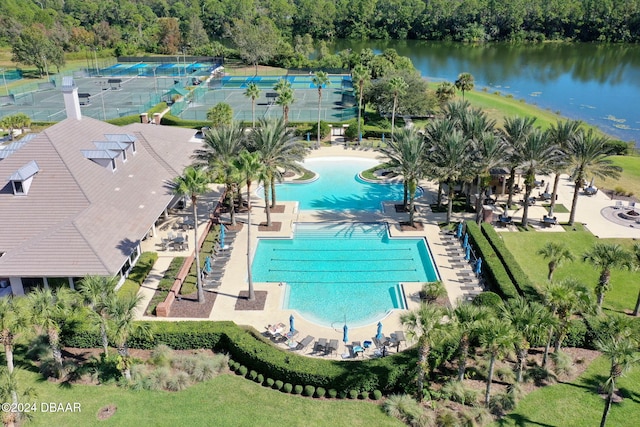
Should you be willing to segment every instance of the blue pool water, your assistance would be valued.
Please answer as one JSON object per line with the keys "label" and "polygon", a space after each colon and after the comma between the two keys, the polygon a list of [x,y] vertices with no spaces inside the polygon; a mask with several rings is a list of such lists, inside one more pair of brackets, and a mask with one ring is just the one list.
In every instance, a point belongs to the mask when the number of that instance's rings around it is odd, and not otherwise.
{"label": "blue pool water", "polygon": [[351,326],[359,326],[376,322],[384,317],[391,309],[406,309],[404,293],[398,282],[421,282],[437,280],[437,274],[425,239],[389,239],[386,223],[299,223],[295,225],[294,239],[260,239],[256,251],[252,266],[253,279],[258,282],[287,283],[283,308],[296,310],[306,319],[325,326],[342,325],[345,320]]}
{"label": "blue pool water", "polygon": [[299,201],[299,208],[303,210],[344,210],[379,211],[382,207],[381,203],[386,200],[402,201],[403,197],[403,184],[373,184],[360,180],[357,176],[359,172],[370,168],[379,163],[373,159],[339,158],[318,158],[316,159],[307,159],[302,166],[317,173],[319,178],[313,182],[301,184],[295,183],[287,183],[278,185],[276,191],[277,199],[289,201],[295,200]]}

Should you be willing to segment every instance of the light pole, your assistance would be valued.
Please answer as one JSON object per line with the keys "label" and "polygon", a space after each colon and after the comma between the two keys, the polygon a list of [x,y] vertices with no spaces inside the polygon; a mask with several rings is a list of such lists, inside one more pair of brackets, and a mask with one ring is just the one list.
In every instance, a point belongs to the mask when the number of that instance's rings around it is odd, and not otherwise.
{"label": "light pole", "polygon": [[100,95],[102,103],[103,116],[103,120],[106,121],[106,111],[104,101],[104,91],[103,86],[104,86],[108,84],[106,81],[99,81],[95,83],[100,86]]}
{"label": "light pole", "polygon": [[5,74],[5,70],[6,69],[2,68],[2,72],[3,80],[7,97],[9,94],[9,92],[6,80]]}
{"label": "light pole", "polygon": [[154,67],[153,69],[154,81],[154,85],[156,97],[158,94],[157,78],[156,73],[157,67]]}
{"label": "light pole", "polygon": [[48,67],[47,64],[46,57],[44,54],[42,57],[43,58],[45,70],[47,78],[47,82],[51,81],[49,79]]}
{"label": "light pole", "polygon": [[92,50],[94,50],[94,55],[96,70],[96,76],[100,74],[99,71],[98,63],[97,58],[97,47],[96,47]]}

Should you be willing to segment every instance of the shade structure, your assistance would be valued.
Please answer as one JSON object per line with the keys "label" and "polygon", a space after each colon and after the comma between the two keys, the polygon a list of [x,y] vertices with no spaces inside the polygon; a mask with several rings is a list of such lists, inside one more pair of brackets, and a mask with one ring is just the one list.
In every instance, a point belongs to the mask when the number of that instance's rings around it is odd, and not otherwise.
{"label": "shade structure", "polygon": [[463,243],[463,247],[465,248],[467,247],[469,243],[468,242],[468,237],[469,239],[468,233],[465,233],[464,236]]}
{"label": "shade structure", "polygon": [[382,340],[384,336],[383,337],[382,330],[383,326],[381,322],[378,322],[377,326],[376,339],[378,340]]}
{"label": "shade structure", "polygon": [[475,273],[478,275],[480,275],[482,270],[482,258],[478,258],[476,264],[475,269]]}
{"label": "shade structure", "polygon": [[295,332],[294,324],[294,320],[295,320],[293,315],[290,315],[289,321],[290,325],[290,331],[291,333]]}
{"label": "shade structure", "polygon": [[205,258],[204,269],[204,271],[208,274],[212,272],[211,261],[210,255]]}
{"label": "shade structure", "polygon": [[456,236],[458,239],[462,237],[462,232],[463,226],[462,222],[459,222],[457,228],[456,232]]}
{"label": "shade structure", "polygon": [[348,336],[348,326],[345,324],[343,327],[343,341],[345,344],[349,341]]}
{"label": "shade structure", "polygon": [[465,260],[470,260],[470,252],[471,250],[470,245],[467,245],[465,248]]}

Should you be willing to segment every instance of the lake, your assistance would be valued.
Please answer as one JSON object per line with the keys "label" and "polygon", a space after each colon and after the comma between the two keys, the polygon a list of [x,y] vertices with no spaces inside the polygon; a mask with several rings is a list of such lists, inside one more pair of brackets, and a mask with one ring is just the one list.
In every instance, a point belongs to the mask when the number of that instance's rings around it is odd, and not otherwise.
{"label": "lake", "polygon": [[461,72],[469,72],[474,76],[477,90],[485,87],[491,92],[498,91],[570,118],[583,120],[598,127],[611,136],[640,145],[640,113],[636,110],[640,105],[640,46],[625,44],[550,43],[519,45],[504,43],[491,43],[478,45],[444,42],[430,42],[411,40],[374,40],[368,41],[338,40],[330,46],[332,50],[338,51],[350,48],[356,51],[369,47],[377,53],[391,47],[401,55],[409,57],[422,75],[433,81],[447,80],[453,82]]}

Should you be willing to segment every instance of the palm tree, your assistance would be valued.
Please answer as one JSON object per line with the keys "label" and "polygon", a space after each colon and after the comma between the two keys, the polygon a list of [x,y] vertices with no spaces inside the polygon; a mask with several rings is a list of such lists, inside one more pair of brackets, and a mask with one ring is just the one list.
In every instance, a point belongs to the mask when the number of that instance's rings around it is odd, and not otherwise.
{"label": "palm tree", "polygon": [[589,313],[593,311],[593,292],[585,285],[574,279],[568,279],[561,282],[548,282],[543,286],[542,293],[544,302],[550,309],[552,314],[557,320],[557,324],[549,327],[547,339],[543,356],[542,367],[546,367],[550,348],[555,335],[555,351],[559,351],[569,326],[569,321],[572,316],[579,313]]}
{"label": "palm tree", "polygon": [[312,79],[312,83],[317,87],[318,93],[318,110],[317,133],[317,148],[320,148],[320,126],[321,112],[322,90],[323,86],[327,86],[331,84],[327,73],[322,71],[317,71],[314,75]]}
{"label": "palm tree", "polygon": [[619,337],[613,336],[609,336],[605,338],[596,340],[596,347],[610,362],[610,368],[608,377],[604,385],[607,392],[604,409],[600,424],[600,427],[605,427],[608,416],[614,396],[617,379],[621,377],[634,366],[640,363],[640,353],[638,353],[638,340],[628,336]]}
{"label": "palm tree", "polygon": [[362,107],[362,103],[364,91],[364,87],[371,77],[370,74],[370,70],[366,67],[360,64],[357,64],[352,71],[352,80],[356,82],[358,93],[358,140],[361,144],[361,139],[362,132],[361,127]]}
{"label": "palm tree", "polygon": [[516,369],[516,382],[521,382],[523,378],[523,372],[531,343],[539,341],[543,337],[545,333],[554,323],[554,318],[546,307],[539,303],[535,302],[529,302],[521,297],[516,297],[505,302],[502,306],[502,314],[504,318],[511,323],[516,335],[515,347],[517,360]]}
{"label": "palm tree", "polygon": [[251,153],[243,149],[234,163],[240,174],[242,175],[246,185],[247,203],[248,210],[247,229],[247,263],[249,292],[248,300],[251,301],[255,300],[255,294],[253,284],[251,268],[251,198],[250,193],[251,189],[251,185],[254,179],[259,176],[263,167],[260,160],[260,154],[257,152]]}
{"label": "palm tree", "polygon": [[109,318],[107,308],[114,298],[116,298],[115,287],[117,284],[117,279],[112,277],[88,275],[84,277],[80,283],[80,293],[89,309],[89,314],[98,324],[103,347],[104,355],[108,356],[108,338],[107,331]]}
{"label": "palm tree", "polygon": [[141,295],[130,295],[123,297],[118,297],[112,300],[108,307],[108,314],[111,320],[109,330],[111,338],[116,346],[118,352],[119,360],[118,364],[122,374],[127,381],[131,381],[131,374],[130,370],[132,363],[128,347],[128,340],[132,334],[146,335],[150,334],[149,327],[146,323],[135,322],[134,312],[142,299]]}
{"label": "palm tree", "polygon": [[424,394],[425,380],[429,369],[428,362],[428,358],[432,345],[437,337],[438,333],[442,329],[442,325],[443,312],[438,306],[426,304],[421,304],[420,308],[407,313],[403,313],[400,318],[401,324],[407,329],[407,335],[411,338],[417,338],[418,342],[418,371],[417,386],[418,400],[422,401]]}
{"label": "palm tree", "polygon": [[244,94],[246,97],[251,98],[252,106],[252,127],[256,128],[255,127],[255,103],[257,98],[259,98],[261,91],[256,83],[252,83],[254,82],[248,84]]}
{"label": "palm tree", "polygon": [[466,364],[470,346],[472,341],[477,337],[477,332],[481,322],[490,319],[494,314],[492,310],[485,306],[479,306],[466,302],[458,305],[454,310],[450,310],[449,317],[453,320],[453,324],[455,328],[455,334],[459,337],[458,350],[458,374],[457,381],[463,381],[466,370]]}
{"label": "palm tree", "polygon": [[276,100],[276,104],[282,106],[283,110],[283,115],[285,126],[288,122],[290,105],[295,101],[293,88],[286,88],[279,92]]}
{"label": "palm tree", "polygon": [[[470,146],[461,131],[454,129],[450,134],[441,136],[441,134],[437,128],[442,127],[439,120],[430,123],[427,129],[427,136],[431,145],[429,158],[432,163],[433,171],[434,176],[441,182],[447,183],[448,191],[448,206],[446,220],[447,224],[451,222],[455,183],[465,174],[465,169],[460,165],[465,165],[468,160]],[[444,124],[445,128],[450,126]],[[444,139],[434,139],[442,137]]]}
{"label": "palm tree", "polygon": [[509,191],[507,206],[508,207],[512,206],[515,181],[516,170],[519,165],[519,158],[515,155],[520,149],[526,139],[533,129],[533,125],[536,119],[532,117],[520,118],[522,117],[516,117],[512,118],[505,118],[503,129],[505,140],[509,148],[508,153],[509,154],[508,161],[510,168],[510,177],[508,181]]}
{"label": "palm tree", "polygon": [[388,143],[386,147],[381,148],[381,152],[390,159],[390,164],[392,168],[396,168],[403,176],[404,188],[404,206],[406,211],[408,203],[409,218],[409,222],[412,227],[414,226],[414,204],[418,181],[424,176],[427,159],[425,153],[427,146],[425,139],[414,128],[409,129],[403,129],[398,132],[397,136]]}
{"label": "palm tree", "polygon": [[[0,398],[4,402],[11,402],[13,407],[5,409],[0,418],[4,426],[8,427],[12,427],[16,425],[22,425],[21,421],[24,419],[29,419],[31,414],[27,410],[32,407],[36,403],[31,403],[36,396],[36,392],[33,386],[20,391],[16,373],[0,366]],[[24,410],[19,411],[19,400],[25,401]]]}
{"label": "palm tree", "polygon": [[436,97],[441,105],[451,100],[455,95],[456,86],[452,83],[447,81],[442,81],[437,87],[435,93]]}
{"label": "palm tree", "polygon": [[481,322],[478,332],[479,343],[490,357],[484,403],[486,407],[489,405],[492,381],[493,377],[496,359],[504,356],[511,351],[517,340],[513,327],[509,322],[503,319],[492,319],[494,320]]}
{"label": "palm tree", "polygon": [[242,149],[245,138],[245,133],[243,128],[240,124],[236,124],[212,129],[204,133],[204,148],[195,150],[193,157],[195,160],[194,165],[205,167],[211,175],[212,181],[224,183],[226,187],[225,195],[229,207],[231,224],[236,225],[234,202],[234,189],[237,181],[234,175],[236,171],[232,163]]}
{"label": "palm tree", "polygon": [[280,94],[285,91],[292,89],[291,82],[285,78],[280,78],[276,83],[273,88],[273,89],[276,93]]}
{"label": "palm tree", "polygon": [[464,101],[464,97],[465,91],[473,90],[474,84],[474,78],[469,72],[465,72],[460,74],[455,82],[455,86],[457,89],[462,91],[463,99]]}
{"label": "palm tree", "polygon": [[[633,251],[635,256],[635,260],[638,268],[639,265],[640,267],[640,243],[635,243],[633,247]],[[640,291],[639,291],[635,307],[633,313],[634,316],[638,316],[638,315],[640,311]]]}
{"label": "palm tree", "polygon": [[571,251],[562,243],[551,242],[547,242],[544,247],[540,249],[537,253],[545,258],[549,260],[548,267],[549,270],[548,275],[548,280],[551,282],[555,269],[559,266],[566,260],[569,261],[573,261],[574,257]]}
{"label": "palm tree", "polygon": [[26,299],[22,298],[14,298],[10,296],[8,297],[0,298],[0,339],[4,348],[7,367],[9,373],[13,373],[14,369],[14,363],[13,352],[15,337],[28,330],[29,325],[27,319],[27,312]]}
{"label": "palm tree", "polygon": [[479,137],[472,140],[472,151],[471,156],[474,160],[477,177],[476,189],[478,193],[476,211],[476,222],[480,224],[482,213],[482,195],[487,191],[491,170],[505,163],[506,159],[505,152],[505,142],[496,132],[484,131]]}
{"label": "palm tree", "polygon": [[595,268],[600,270],[600,274],[598,283],[595,289],[598,310],[601,310],[605,295],[610,288],[610,278],[612,269],[634,269],[633,257],[631,253],[627,251],[617,244],[595,243],[593,247],[583,255],[583,260],[591,264]]}
{"label": "palm tree", "polygon": [[[558,121],[556,125],[552,125],[549,130],[549,136],[552,141],[552,143],[556,145],[562,153],[566,153],[568,144],[576,136],[580,129],[582,121],[568,120],[563,122]],[[557,192],[559,184],[561,172],[565,170],[567,165],[566,159],[562,156],[553,166],[554,172],[554,180],[552,192],[552,196],[549,211],[549,216],[553,216],[553,212],[555,207]]]}
{"label": "palm tree", "polygon": [[393,100],[392,114],[391,129],[391,138],[393,139],[394,134],[395,122],[395,115],[398,103],[399,96],[404,95],[408,87],[408,85],[402,77],[397,76],[390,79],[389,84],[389,89],[392,94]]}
{"label": "palm tree", "polygon": [[198,229],[197,204],[198,197],[208,191],[208,186],[210,182],[210,178],[205,171],[201,168],[190,166],[184,169],[183,175],[175,178],[173,182],[173,194],[190,197],[192,205],[194,221],[194,251],[196,267],[196,277],[198,300],[202,305],[205,301],[204,291],[202,285],[199,252]]}
{"label": "palm tree", "polygon": [[63,322],[69,315],[74,297],[70,289],[66,288],[59,288],[55,293],[48,289],[37,288],[27,295],[29,310],[30,323],[41,328],[47,335],[57,373],[58,378],[61,378],[63,374],[63,362],[59,336]]}
{"label": "palm tree", "polygon": [[611,161],[606,158],[612,154],[611,149],[608,144],[608,138],[595,136],[591,128],[586,133],[583,131],[578,132],[568,143],[566,148],[568,157],[568,169],[574,184],[574,191],[570,216],[569,221],[569,226],[574,224],[577,205],[578,195],[583,182],[587,176],[593,176],[601,178],[610,178],[617,179],[623,169],[618,166],[613,165]]}

